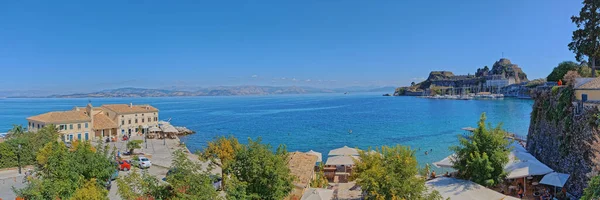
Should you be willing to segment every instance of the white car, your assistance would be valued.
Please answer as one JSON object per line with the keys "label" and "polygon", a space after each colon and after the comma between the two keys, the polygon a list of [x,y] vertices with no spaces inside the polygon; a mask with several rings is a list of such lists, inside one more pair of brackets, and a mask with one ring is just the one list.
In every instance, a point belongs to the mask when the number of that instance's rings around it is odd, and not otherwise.
{"label": "white car", "polygon": [[144,157],[139,157],[137,161],[138,163],[139,168],[149,168],[152,164],[150,160],[148,158]]}

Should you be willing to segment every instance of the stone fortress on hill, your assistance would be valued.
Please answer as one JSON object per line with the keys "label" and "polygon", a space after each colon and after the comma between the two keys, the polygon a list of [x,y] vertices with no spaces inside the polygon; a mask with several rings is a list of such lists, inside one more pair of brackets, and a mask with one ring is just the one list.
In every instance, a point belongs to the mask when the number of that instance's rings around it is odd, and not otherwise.
{"label": "stone fortress on hill", "polygon": [[465,95],[471,93],[478,93],[483,92],[496,93],[500,94],[505,93],[512,96],[517,96],[521,86],[524,86],[529,81],[527,76],[519,66],[512,63],[509,59],[503,58],[494,63],[490,70],[487,66],[478,69],[474,74],[462,75],[455,75],[449,71],[432,71],[426,80],[420,83],[414,83],[410,86],[397,88],[393,96],[410,96],[447,95]]}

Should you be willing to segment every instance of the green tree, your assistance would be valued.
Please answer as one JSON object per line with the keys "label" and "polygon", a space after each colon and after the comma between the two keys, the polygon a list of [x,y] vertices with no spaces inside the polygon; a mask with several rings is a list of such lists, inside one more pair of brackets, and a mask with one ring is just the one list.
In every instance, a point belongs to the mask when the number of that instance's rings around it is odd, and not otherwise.
{"label": "green tree", "polygon": [[365,194],[365,199],[374,200],[382,200],[386,199],[397,200],[404,199],[425,200],[442,199],[441,195],[436,190],[429,193],[425,183],[425,179],[417,176],[419,171],[417,161],[414,153],[416,152],[406,147],[398,145],[393,147],[384,146],[375,153],[369,153],[372,151],[360,152],[360,159],[355,166],[355,173],[353,177],[360,186]]}
{"label": "green tree", "polygon": [[553,69],[553,71],[547,76],[546,80],[552,82],[556,82],[563,79],[564,76],[568,71],[577,70],[579,69],[579,64],[576,63],[572,61],[565,61],[560,63],[559,64],[559,65]]}
{"label": "green tree", "polygon": [[153,181],[148,176],[146,173],[142,174],[139,172],[137,168],[133,168],[131,172],[127,175],[120,178],[116,180],[118,188],[118,193],[122,199],[127,200],[151,199],[152,189],[150,185]]}
{"label": "green tree", "polygon": [[230,166],[233,162],[237,153],[242,147],[242,146],[235,137],[231,136],[227,137],[222,136],[216,138],[212,141],[209,141],[207,147],[203,151],[198,153],[200,157],[204,160],[210,161],[211,165],[217,166],[222,169],[222,179],[225,190],[227,186],[227,180],[230,169]]}
{"label": "green tree", "polygon": [[505,177],[504,166],[508,161],[509,145],[510,141],[505,138],[506,132],[502,130],[500,125],[494,128],[487,128],[485,122],[486,118],[485,113],[482,113],[477,129],[474,130],[472,134],[466,137],[459,136],[459,146],[452,146],[450,149],[456,152],[456,158],[453,167],[459,171],[459,175],[463,178],[487,186],[492,186],[497,184]]}
{"label": "green tree", "polygon": [[174,159],[172,165],[171,173],[166,180],[171,186],[173,188],[173,192],[176,198],[181,199],[203,199],[210,200],[218,198],[218,194],[212,184],[213,182],[210,177],[208,171],[204,171],[199,164],[192,161],[180,150],[173,152]]}
{"label": "green tree", "polygon": [[589,63],[591,63],[592,72],[592,76],[596,77],[596,59],[600,54],[600,50],[598,41],[600,41],[600,15],[599,11],[600,5],[600,1],[592,0],[583,0],[583,6],[580,11],[579,16],[572,16],[571,18],[572,22],[576,24],[578,29],[573,31],[572,42],[568,44],[569,49],[575,53],[577,61],[585,61],[585,57],[589,58]]}
{"label": "green tree", "polygon": [[40,151],[38,155],[37,177],[28,185],[24,188],[19,190],[15,190],[16,194],[27,199],[53,199],[57,198],[64,199],[69,198],[83,181],[82,177],[72,170],[73,164],[69,158],[69,153],[67,147],[62,142],[54,141],[45,145]]}
{"label": "green tree", "polygon": [[86,181],[84,185],[76,190],[72,197],[71,196],[70,200],[108,200],[108,191],[100,187],[97,183],[96,179],[91,179],[87,181]]}
{"label": "green tree", "polygon": [[[227,189],[227,196],[233,199],[258,199],[277,200],[282,199],[288,195],[293,188],[292,182],[293,178],[286,163],[287,154],[284,146],[280,146],[274,154],[270,145],[261,143],[261,139],[254,140],[249,139],[248,144],[239,150],[235,157],[235,161],[231,165],[230,173],[234,177],[246,187],[238,187],[231,191]],[[243,189],[246,192],[239,192]]]}
{"label": "green tree", "polygon": [[321,162],[319,165],[319,171],[315,173],[315,178],[311,181],[310,186],[314,188],[325,188],[327,187],[329,182],[328,181],[327,177],[324,174],[324,164]]}
{"label": "green tree", "polygon": [[595,200],[600,199],[600,176],[595,176],[591,178],[592,179],[588,182],[588,186],[584,189],[583,194],[583,195],[581,198],[581,200]]}
{"label": "green tree", "polygon": [[127,146],[127,149],[129,149],[129,153],[132,154],[134,153],[134,149],[138,149],[142,148],[141,144],[144,142],[141,140],[131,140],[133,141],[129,141],[126,146]]}

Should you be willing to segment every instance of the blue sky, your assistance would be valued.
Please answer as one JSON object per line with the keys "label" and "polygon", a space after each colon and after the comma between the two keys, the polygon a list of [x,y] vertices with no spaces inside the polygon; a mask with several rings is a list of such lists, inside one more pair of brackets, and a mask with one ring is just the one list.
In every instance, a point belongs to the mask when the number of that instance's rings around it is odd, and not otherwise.
{"label": "blue sky", "polygon": [[69,1],[0,1],[0,67],[4,75],[0,78],[0,90],[27,90],[82,91],[130,86],[152,88],[174,86],[256,85],[302,85],[318,87],[405,85],[426,78],[430,70],[449,70],[459,74],[474,73],[477,67],[490,66],[503,55],[523,68],[530,78],[544,77],[561,61],[575,59],[567,47],[574,27],[569,18],[581,9],[581,1],[546,0],[462,1],[408,1],[308,0],[304,1],[168,1],[131,1]]}

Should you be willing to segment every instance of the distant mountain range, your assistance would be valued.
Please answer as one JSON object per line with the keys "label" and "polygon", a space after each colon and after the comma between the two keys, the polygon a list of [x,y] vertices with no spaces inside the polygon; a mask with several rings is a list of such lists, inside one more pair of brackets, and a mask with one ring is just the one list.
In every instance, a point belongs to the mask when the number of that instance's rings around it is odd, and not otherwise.
{"label": "distant mountain range", "polygon": [[129,97],[174,97],[197,96],[234,96],[257,95],[297,94],[326,93],[364,92],[384,92],[393,91],[394,87],[353,87],[333,89],[327,89],[306,87],[288,86],[284,87],[274,86],[217,86],[219,87],[197,88],[190,87],[182,88],[173,87],[166,89],[164,89],[130,88],[132,87],[105,90],[88,93],[63,94],[39,96],[26,96],[22,95],[16,96],[7,96],[10,98],[91,98]]}

